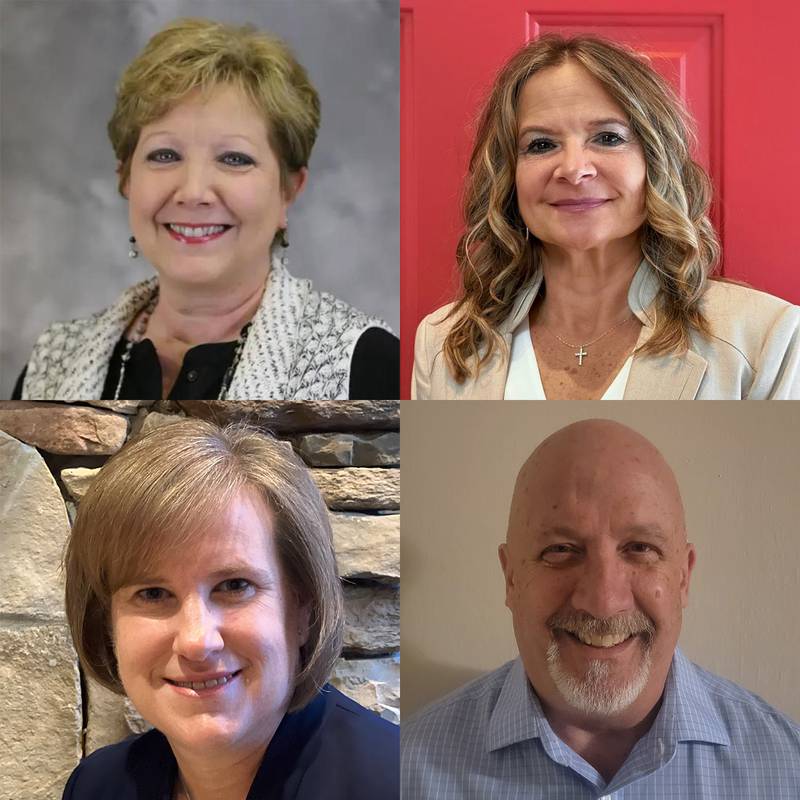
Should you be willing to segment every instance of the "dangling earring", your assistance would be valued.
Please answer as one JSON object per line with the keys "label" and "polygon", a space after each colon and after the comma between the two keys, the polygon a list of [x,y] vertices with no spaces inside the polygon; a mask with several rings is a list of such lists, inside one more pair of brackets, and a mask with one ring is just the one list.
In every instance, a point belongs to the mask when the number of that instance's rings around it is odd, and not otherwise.
{"label": "dangling earring", "polygon": [[129,236],[129,250],[128,254],[129,258],[136,258],[139,256],[139,252],[136,246],[136,240],[134,236]]}
{"label": "dangling earring", "polygon": [[526,243],[529,239],[529,230],[527,226],[526,227],[526,235],[525,237]]}
{"label": "dangling earring", "polygon": [[289,248],[289,243],[287,235],[288,233],[288,224],[287,227],[278,229],[277,234],[277,238],[278,242],[282,248]]}

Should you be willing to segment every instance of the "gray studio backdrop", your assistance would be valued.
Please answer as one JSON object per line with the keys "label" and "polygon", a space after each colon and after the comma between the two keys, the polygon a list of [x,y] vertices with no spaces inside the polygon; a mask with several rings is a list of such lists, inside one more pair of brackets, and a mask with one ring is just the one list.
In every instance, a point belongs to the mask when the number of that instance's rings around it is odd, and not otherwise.
{"label": "gray studio backdrop", "polygon": [[87,315],[110,304],[124,288],[152,274],[149,264],[128,259],[127,203],[117,194],[114,156],[104,128],[113,110],[114,87],[122,71],[154,32],[179,16],[202,16],[233,23],[252,23],[285,39],[308,71],[322,99],[322,125],[311,159],[309,186],[291,210],[289,260],[291,271],[363,310],[381,316],[399,331],[399,200],[398,13],[396,0],[231,0],[211,2],[179,0],[0,0],[0,399],[7,398],[37,336],[49,322]]}

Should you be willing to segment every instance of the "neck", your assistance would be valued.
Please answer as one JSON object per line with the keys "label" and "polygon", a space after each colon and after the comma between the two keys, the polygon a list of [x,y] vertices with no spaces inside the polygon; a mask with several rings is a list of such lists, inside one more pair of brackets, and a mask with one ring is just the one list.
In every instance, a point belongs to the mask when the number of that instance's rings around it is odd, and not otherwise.
{"label": "neck", "polygon": [[259,306],[266,284],[262,282],[255,285],[241,286],[223,295],[208,292],[203,289],[196,290],[181,288],[162,282],[159,287],[158,302],[148,324],[147,334],[157,345],[188,348],[198,344],[236,340],[243,326],[254,316]]}
{"label": "neck", "polygon": [[234,755],[222,753],[211,756],[205,753],[200,756],[175,750],[179,773],[178,785],[183,791],[176,794],[179,799],[189,797],[193,800],[244,800],[248,794],[267,747],[263,745],[255,749]]}
{"label": "neck", "polygon": [[543,711],[555,734],[576,753],[593,766],[608,783],[619,770],[639,739],[647,733],[655,720],[661,705],[661,697],[646,713],[630,711],[613,718],[603,718],[587,719],[568,713],[564,714],[553,708],[542,703]]}
{"label": "neck", "polygon": [[585,341],[597,336],[626,319],[631,313],[628,303],[628,291],[642,255],[637,241],[623,242],[612,251],[571,253],[561,250],[555,251],[546,247],[543,253],[542,264],[545,290],[534,311],[536,321],[570,341]]}

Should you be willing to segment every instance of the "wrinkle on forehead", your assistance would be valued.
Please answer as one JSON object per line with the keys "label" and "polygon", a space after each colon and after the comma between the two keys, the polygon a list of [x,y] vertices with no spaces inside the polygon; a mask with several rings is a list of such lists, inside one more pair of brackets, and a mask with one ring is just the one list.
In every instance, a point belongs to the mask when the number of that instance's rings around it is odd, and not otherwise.
{"label": "wrinkle on forehead", "polygon": [[[676,542],[685,542],[684,511],[676,478],[672,470],[656,447],[642,435],[624,425],[608,420],[595,419],[581,421],[564,427],[543,441],[533,452],[520,469],[516,482],[510,512],[507,539],[509,543],[536,528],[544,518],[552,519],[577,508],[586,514],[614,512],[623,515],[628,499],[632,508],[645,490],[655,513],[663,517],[663,527],[677,535]],[[581,505],[585,499],[591,499],[591,503]]]}

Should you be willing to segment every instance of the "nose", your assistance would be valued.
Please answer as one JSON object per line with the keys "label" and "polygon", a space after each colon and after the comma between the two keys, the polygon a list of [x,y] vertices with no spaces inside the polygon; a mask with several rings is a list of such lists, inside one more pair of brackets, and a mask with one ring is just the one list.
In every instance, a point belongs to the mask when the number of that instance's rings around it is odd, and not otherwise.
{"label": "nose", "polygon": [[196,162],[191,162],[187,160],[183,163],[182,168],[178,173],[178,183],[174,195],[174,201],[181,206],[189,206],[210,205],[214,203],[216,196],[213,184],[213,174],[204,163]]}
{"label": "nose", "polygon": [[559,162],[556,167],[554,175],[557,179],[576,185],[580,184],[583,180],[595,177],[597,172],[591,157],[591,151],[586,150],[581,144],[568,142],[563,148]]}
{"label": "nose", "polygon": [[220,610],[209,605],[202,597],[195,595],[185,600],[177,617],[177,628],[174,639],[173,651],[177,654],[192,661],[203,661],[211,654],[223,648],[224,644],[220,629],[221,621]]}
{"label": "nose", "polygon": [[574,589],[571,601],[574,608],[587,613],[597,618],[606,618],[629,612],[636,608],[633,596],[630,567],[614,552],[603,552],[587,557]]}

